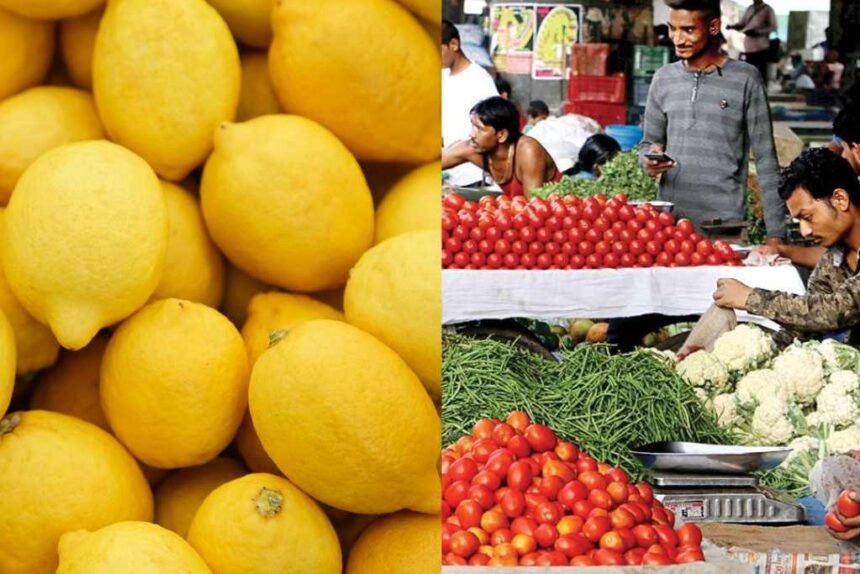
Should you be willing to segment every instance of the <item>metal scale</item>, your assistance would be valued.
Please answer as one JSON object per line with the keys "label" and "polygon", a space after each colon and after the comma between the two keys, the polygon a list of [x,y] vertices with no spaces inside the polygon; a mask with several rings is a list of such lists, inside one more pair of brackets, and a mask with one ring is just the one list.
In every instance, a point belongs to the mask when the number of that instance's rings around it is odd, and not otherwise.
{"label": "metal scale", "polygon": [[680,442],[663,442],[646,445],[632,452],[651,470],[655,497],[675,513],[677,522],[712,522],[780,525],[802,523],[805,519],[805,507],[783,493],[759,485],[753,472],[777,467],[791,452],[790,448],[749,447]]}

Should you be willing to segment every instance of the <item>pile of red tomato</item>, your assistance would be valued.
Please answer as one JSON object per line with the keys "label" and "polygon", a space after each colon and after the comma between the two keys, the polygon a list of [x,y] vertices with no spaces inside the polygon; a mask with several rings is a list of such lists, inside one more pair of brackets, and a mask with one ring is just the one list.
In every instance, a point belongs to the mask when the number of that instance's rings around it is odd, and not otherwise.
{"label": "pile of red tomato", "polygon": [[524,196],[506,197],[483,196],[478,202],[466,201],[460,194],[450,193],[443,198],[442,223],[442,268],[463,269],[584,269],[646,267],[658,266],[677,267],[708,265],[742,265],[740,258],[727,242],[705,240],[686,218],[676,222],[672,213],[660,212],[650,204],[630,205],[623,194],[608,199],[601,194],[583,199],[573,195],[527,200]]}
{"label": "pile of red tomato", "polygon": [[[855,502],[848,494],[855,492],[853,488],[849,488],[842,491],[837,501],[836,509],[843,518],[852,518],[860,516],[860,503]],[[845,532],[849,530],[839,519],[835,512],[831,510],[825,516],[825,523],[833,532]]]}
{"label": "pile of red tomato", "polygon": [[551,429],[541,424],[532,424],[526,412],[514,411],[504,422],[485,418],[474,425],[473,432],[442,451],[442,560],[444,565],[534,566],[641,565],[663,565],[705,560],[701,549],[702,533],[696,525],[687,523],[674,530],[674,514],[654,498],[651,487],[645,483],[631,484],[624,470],[597,461],[571,443],[559,440]]}

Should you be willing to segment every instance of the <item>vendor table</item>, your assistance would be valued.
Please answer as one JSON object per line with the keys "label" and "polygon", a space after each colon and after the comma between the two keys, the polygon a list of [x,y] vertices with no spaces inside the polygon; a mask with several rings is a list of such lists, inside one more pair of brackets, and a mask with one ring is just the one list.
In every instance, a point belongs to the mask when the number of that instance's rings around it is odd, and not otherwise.
{"label": "vendor table", "polygon": [[[527,318],[549,321],[568,318],[607,318],[629,317],[652,313],[674,316],[701,314],[711,305],[717,278],[736,278],[749,286],[798,294],[805,293],[804,285],[796,269],[790,265],[767,267],[743,267],[713,266],[682,268],[648,268],[581,270],[448,270],[442,271],[443,304],[442,315],[443,325],[483,319]],[[741,319],[774,325],[766,319],[740,314]]]}

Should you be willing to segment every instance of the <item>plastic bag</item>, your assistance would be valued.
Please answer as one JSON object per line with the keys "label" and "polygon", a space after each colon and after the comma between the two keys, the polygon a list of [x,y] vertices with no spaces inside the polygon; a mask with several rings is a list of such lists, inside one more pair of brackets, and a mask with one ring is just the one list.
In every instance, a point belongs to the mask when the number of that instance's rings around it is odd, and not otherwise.
{"label": "plastic bag", "polygon": [[572,167],[578,158],[579,150],[589,137],[601,131],[599,125],[593,119],[577,115],[569,114],[559,117],[551,117],[538,123],[528,134],[539,142],[543,146],[553,159],[558,169],[564,171]]}
{"label": "plastic bag", "polygon": [[723,334],[735,328],[737,324],[735,310],[720,308],[713,303],[701,317],[694,327],[676,356],[681,360],[693,352],[700,350],[712,351],[715,341]]}
{"label": "plastic bag", "polygon": [[825,505],[829,509],[835,504],[841,492],[848,487],[860,488],[860,461],[849,455],[836,455],[823,458],[816,463],[809,475],[810,487],[813,496]]}

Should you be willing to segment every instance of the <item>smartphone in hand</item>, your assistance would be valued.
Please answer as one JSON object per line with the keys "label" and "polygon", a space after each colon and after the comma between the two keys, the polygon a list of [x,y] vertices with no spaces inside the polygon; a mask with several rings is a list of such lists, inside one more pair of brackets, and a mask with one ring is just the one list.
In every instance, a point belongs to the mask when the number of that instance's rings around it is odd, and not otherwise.
{"label": "smartphone in hand", "polygon": [[645,159],[652,160],[660,162],[674,162],[674,159],[669,156],[664,152],[658,153],[649,152],[645,154]]}

